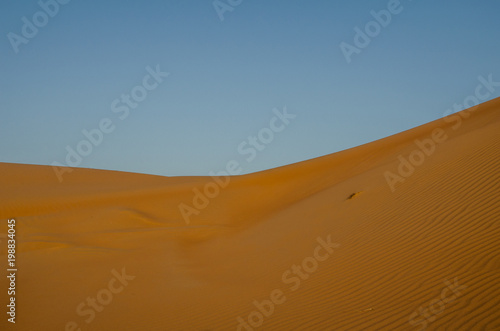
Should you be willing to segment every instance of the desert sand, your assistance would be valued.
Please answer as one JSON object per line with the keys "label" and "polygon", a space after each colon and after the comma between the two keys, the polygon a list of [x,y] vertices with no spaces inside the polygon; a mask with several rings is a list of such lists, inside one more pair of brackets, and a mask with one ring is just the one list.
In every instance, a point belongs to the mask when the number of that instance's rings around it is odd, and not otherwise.
{"label": "desert sand", "polygon": [[[1,330],[419,330],[500,330],[500,98],[479,106],[361,146],[318,158],[261,172],[218,179],[228,185],[223,188],[211,177],[166,177],[111,171],[76,168],[59,182],[51,166],[0,163],[0,250],[2,313]],[[16,220],[16,324],[8,322],[7,222],[10,218]],[[194,187],[201,191],[211,182],[220,186],[218,193],[208,200],[208,205],[186,219],[180,213],[179,205],[193,206]]]}

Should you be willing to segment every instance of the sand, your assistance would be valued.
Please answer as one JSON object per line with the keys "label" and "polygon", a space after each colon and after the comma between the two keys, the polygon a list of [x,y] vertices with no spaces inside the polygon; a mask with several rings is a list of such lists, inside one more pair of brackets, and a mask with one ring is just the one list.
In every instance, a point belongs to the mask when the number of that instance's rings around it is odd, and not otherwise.
{"label": "sand", "polygon": [[[60,184],[51,166],[0,163],[0,241],[2,317],[0,324],[2,330],[416,330],[500,330],[500,98],[477,107],[365,145],[303,162],[252,174],[219,179],[219,184],[211,177],[167,177],[89,169],[73,169]],[[16,324],[8,322],[7,219],[16,219]],[[197,197],[193,207],[194,189],[205,190],[212,198]],[[181,204],[193,213],[186,219],[178,208]]]}

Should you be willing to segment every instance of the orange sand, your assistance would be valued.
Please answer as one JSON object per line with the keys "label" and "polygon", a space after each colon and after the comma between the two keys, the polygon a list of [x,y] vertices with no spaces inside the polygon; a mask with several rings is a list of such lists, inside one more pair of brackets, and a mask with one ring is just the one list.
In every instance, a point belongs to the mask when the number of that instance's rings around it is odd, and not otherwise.
{"label": "orange sand", "polygon": [[[79,328],[86,330],[421,330],[425,323],[428,330],[500,330],[500,99],[495,99],[478,107],[365,145],[311,160],[248,175],[231,177],[229,185],[186,224],[179,210],[179,204],[192,205],[193,190],[213,181],[210,177],[166,177],[76,168],[59,183],[51,167],[1,163],[0,206],[0,289],[2,306],[0,330],[70,330]],[[17,235],[16,324],[7,323],[7,221],[15,218]],[[407,161],[411,154],[419,163],[404,181],[394,182],[392,190],[385,177],[398,175],[399,155]],[[420,152],[415,140],[426,142],[433,137],[438,138],[434,151]],[[85,300],[97,296],[96,309]],[[129,279],[118,279],[123,271]],[[324,247],[329,240],[337,245]]]}

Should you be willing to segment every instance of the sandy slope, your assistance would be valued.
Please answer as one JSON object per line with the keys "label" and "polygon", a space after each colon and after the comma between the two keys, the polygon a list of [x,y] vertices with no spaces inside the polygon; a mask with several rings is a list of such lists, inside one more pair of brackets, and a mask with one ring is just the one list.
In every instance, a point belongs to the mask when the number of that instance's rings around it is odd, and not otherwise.
{"label": "sandy slope", "polygon": [[[2,314],[0,329],[35,330],[72,330],[74,324],[85,330],[417,330],[500,330],[500,184],[500,98],[478,107],[369,144],[312,160],[249,175],[232,177],[229,184],[186,224],[179,210],[179,204],[193,205],[193,187],[201,189],[212,180],[208,177],[186,177],[172,178],[106,171],[76,169],[59,183],[51,167],[0,163],[1,274],[0,289],[2,303],[7,303],[6,259],[6,219],[15,218],[17,222],[17,253],[16,324],[7,323],[6,308]],[[401,158],[407,160],[411,156],[418,165],[412,170],[400,166]],[[420,153],[415,138],[425,145]],[[427,139],[436,139],[434,150]],[[392,190],[386,176],[393,180]]]}

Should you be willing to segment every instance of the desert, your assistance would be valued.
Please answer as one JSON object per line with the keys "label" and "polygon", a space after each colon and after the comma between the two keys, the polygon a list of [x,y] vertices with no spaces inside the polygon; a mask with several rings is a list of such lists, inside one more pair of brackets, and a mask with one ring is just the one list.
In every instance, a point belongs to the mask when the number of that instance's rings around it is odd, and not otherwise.
{"label": "desert", "polygon": [[[51,166],[1,163],[0,217],[6,221],[2,228],[0,260],[7,261],[8,220],[15,220],[15,330],[444,330],[495,330],[500,328],[499,298],[500,172],[500,101],[497,97],[470,110],[451,114],[462,119],[459,126],[449,116],[361,146],[302,162],[246,175],[169,177],[90,169],[72,168],[61,183]],[[201,193],[208,183],[210,200],[186,220],[178,206],[192,203],[194,189]],[[1,284],[5,296],[10,282],[4,268]],[[9,329],[7,318],[2,318],[2,329]]]}

